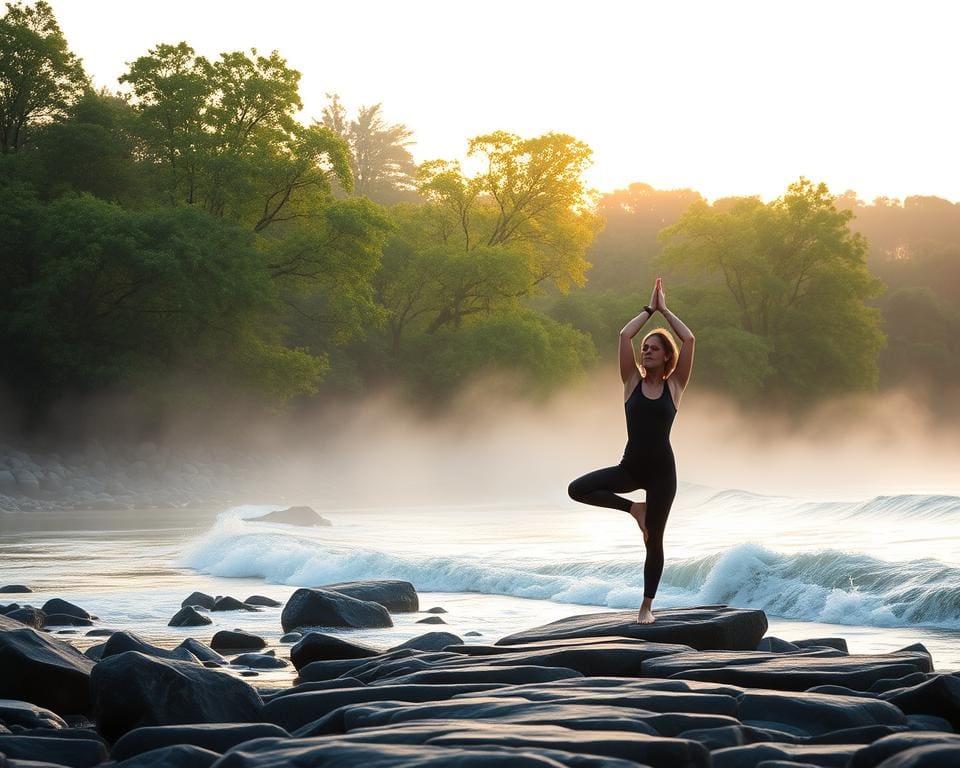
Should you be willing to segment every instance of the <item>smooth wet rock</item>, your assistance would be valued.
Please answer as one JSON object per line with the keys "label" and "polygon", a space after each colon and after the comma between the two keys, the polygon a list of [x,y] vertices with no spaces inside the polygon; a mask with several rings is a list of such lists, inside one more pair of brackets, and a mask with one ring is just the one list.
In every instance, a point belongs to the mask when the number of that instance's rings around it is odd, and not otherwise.
{"label": "smooth wet rock", "polygon": [[[893,735],[882,738],[867,746],[863,747],[854,754],[849,763],[849,768],[877,768],[881,765],[885,765],[887,760],[894,760],[897,755],[906,754],[920,748],[933,746],[940,748],[944,747],[958,751],[954,754],[955,762],[943,764],[953,766],[960,765],[960,736],[950,733],[938,733],[914,732]],[[902,761],[890,763],[898,768],[910,763]]]}
{"label": "smooth wet rock", "polygon": [[793,643],[776,637],[769,636],[761,639],[757,646],[756,650],[775,653],[788,652],[796,652],[800,647]]}
{"label": "smooth wet rock", "polygon": [[233,659],[231,664],[239,666],[244,666],[257,669],[278,669],[290,666],[290,662],[269,654],[248,653],[237,656]]}
{"label": "smooth wet rock", "polygon": [[193,606],[200,607],[207,609],[212,609],[215,603],[215,599],[213,596],[197,591],[196,591],[182,601],[181,607]]}
{"label": "smooth wet rock", "polygon": [[431,616],[419,620],[415,623],[422,624],[446,624],[443,618],[439,616]]}
{"label": "smooth wet rock", "polygon": [[49,600],[42,606],[42,610],[48,615],[59,614],[63,614],[83,619],[93,619],[94,617],[81,607],[60,598],[54,598]]}
{"label": "smooth wet rock", "polygon": [[106,643],[98,643],[88,647],[83,653],[86,657],[96,662],[100,660]]}
{"label": "smooth wet rock", "polygon": [[385,579],[360,581],[344,582],[327,585],[322,585],[322,589],[336,592],[360,600],[378,603],[383,606],[389,611],[395,613],[419,612],[419,598],[413,585],[409,581]]}
{"label": "smooth wet rock", "polygon": [[272,598],[260,595],[253,595],[242,601],[247,605],[270,607],[278,607],[283,605],[283,603]]}
{"label": "smooth wet rock", "polygon": [[186,650],[202,662],[211,662],[226,663],[226,659],[209,646],[193,638],[187,638],[179,644],[176,648]]}
{"label": "smooth wet rock", "polygon": [[180,609],[169,621],[168,626],[174,627],[195,626],[212,625],[212,620],[208,617],[198,612],[191,606],[187,606]]}
{"label": "smooth wet rock", "polygon": [[879,694],[880,698],[893,704],[906,714],[921,715],[931,715],[947,719],[955,729],[960,729],[960,677],[949,674],[940,674],[931,677],[923,682],[909,687],[890,690]]}
{"label": "smooth wet rock", "polygon": [[429,702],[442,701],[460,693],[475,691],[489,690],[492,685],[415,685],[363,686],[311,691],[275,697],[264,705],[263,716],[264,721],[278,724],[291,732],[326,716],[336,710],[347,705],[382,701],[409,702]]}
{"label": "smooth wet rock", "polygon": [[331,522],[319,514],[309,506],[294,506],[285,509],[277,510],[255,517],[245,518],[249,522],[259,522],[278,523],[310,527],[315,526],[332,526]]}
{"label": "smooth wet rock", "polygon": [[691,608],[658,610],[656,623],[645,625],[636,623],[636,611],[614,612],[573,616],[502,638],[496,645],[505,645],[571,638],[600,637],[613,635],[671,644],[683,644],[699,650],[754,650],[767,629],[766,616],[762,611],[739,609],[722,606],[703,606]]}
{"label": "smooth wet rock", "polygon": [[446,614],[447,612],[445,608],[439,607],[434,607],[427,609],[422,612],[433,614]]}
{"label": "smooth wet rock", "polygon": [[261,721],[262,702],[255,689],[237,678],[193,663],[152,657],[136,652],[127,652],[106,658],[97,664],[91,676],[91,693],[98,730],[109,740],[114,740],[133,729],[146,726],[205,723],[244,723]]}
{"label": "smooth wet rock", "polygon": [[767,727],[812,736],[842,729],[874,725],[906,725],[906,718],[898,708],[886,702],[872,699],[846,696],[834,696],[811,693],[781,693],[776,691],[748,690],[740,697],[737,715],[743,723],[759,727]]}
{"label": "smooth wet rock", "polygon": [[483,634],[477,631],[469,631],[465,633],[465,636],[474,637],[479,637]]}
{"label": "smooth wet rock", "polygon": [[872,655],[845,655],[831,649],[824,651],[804,651],[797,653],[727,652],[675,654],[652,660],[644,666],[644,674],[653,677],[674,677],[732,684],[744,687],[796,691],[804,691],[817,686],[832,685],[841,686],[857,691],[865,691],[877,680],[925,671],[927,659],[920,655],[894,654]]}
{"label": "smooth wet rock", "polygon": [[791,642],[800,648],[815,648],[830,647],[845,653],[849,653],[847,642],[843,637],[829,637],[827,638],[816,638],[797,640]]}
{"label": "smooth wet rock", "polygon": [[111,768],[209,768],[221,758],[221,754],[204,748],[186,744],[178,744],[148,751],[126,759],[111,766]]}
{"label": "smooth wet rock", "polygon": [[0,722],[7,726],[21,726],[28,729],[45,728],[53,728],[58,729],[67,727],[67,723],[53,711],[28,702],[9,699],[0,699]]}
{"label": "smooth wet rock", "polygon": [[93,629],[86,632],[84,636],[92,637],[96,637],[103,636],[108,637],[116,632],[117,630],[105,628],[96,628],[98,629]]}
{"label": "smooth wet rock", "polygon": [[89,679],[94,663],[68,643],[47,637],[33,629],[24,627],[17,622],[9,621],[9,625],[15,628],[4,627],[5,618],[0,621],[0,637],[0,698],[29,702],[53,711],[61,716],[90,713]]}
{"label": "smooth wet rock", "polygon": [[241,610],[250,611],[256,610],[254,606],[250,606],[231,596],[223,596],[216,598],[213,607],[209,610],[217,612]]}
{"label": "smooth wet rock", "polygon": [[5,755],[7,759],[30,761],[66,766],[73,768],[90,768],[107,760],[107,751],[103,743],[98,740],[88,739],[41,737],[17,734],[0,735],[0,755]]}
{"label": "smooth wet rock", "polygon": [[288,632],[281,636],[280,641],[282,643],[295,643],[302,639],[304,633],[296,632]]}
{"label": "smooth wet rock", "polygon": [[262,637],[251,633],[235,630],[221,630],[214,634],[210,644],[211,648],[216,651],[245,651],[250,650],[255,651],[266,647],[267,643]]}
{"label": "smooth wet rock", "polygon": [[42,629],[46,621],[46,615],[42,610],[29,606],[25,606],[13,610],[5,614],[6,618],[19,622],[24,625],[37,629]]}
{"label": "smooth wet rock", "polygon": [[271,723],[217,723],[215,724],[193,724],[143,727],[132,730],[120,737],[114,745],[111,754],[113,760],[123,760],[155,749],[181,744],[196,746],[222,754],[234,746],[253,739],[266,737],[287,738],[291,735],[281,727]]}
{"label": "smooth wet rock", "polygon": [[299,670],[311,662],[335,659],[361,659],[373,657],[381,654],[379,650],[363,644],[345,640],[339,637],[316,632],[309,632],[290,649],[290,657],[295,667]]}
{"label": "smooth wet rock", "polygon": [[881,693],[899,688],[908,688],[922,683],[927,680],[927,675],[923,673],[913,673],[899,678],[882,678],[871,685],[866,691],[870,693]]}
{"label": "smooth wet rock", "polygon": [[112,656],[130,651],[134,651],[157,658],[178,660],[197,663],[198,659],[183,647],[170,650],[152,645],[134,633],[125,631],[119,631],[110,635],[105,644],[100,656],[101,660]]}
{"label": "smooth wet rock", "polygon": [[24,594],[34,592],[30,588],[25,585],[15,584],[17,585],[8,585],[0,586],[0,593]]}
{"label": "smooth wet rock", "polygon": [[322,627],[381,628],[392,627],[393,623],[386,608],[377,602],[359,600],[341,593],[320,589],[301,588],[295,591],[284,606],[281,616],[281,622],[284,632],[299,628]]}
{"label": "smooth wet rock", "polygon": [[453,633],[440,631],[435,631],[419,635],[395,646],[389,649],[388,652],[406,649],[413,649],[423,651],[440,651],[450,646],[458,646],[463,645],[463,640]]}
{"label": "smooth wet rock", "polygon": [[712,768],[758,768],[766,762],[773,761],[785,761],[796,764],[805,765],[809,764],[822,768],[844,768],[859,745],[817,745],[769,743],[756,744],[720,749],[711,753],[712,761]]}
{"label": "smooth wet rock", "polygon": [[393,684],[455,684],[488,683],[517,684],[540,682],[547,682],[582,676],[580,672],[568,668],[527,665],[505,666],[490,666],[483,666],[427,669],[396,677],[388,678],[384,681]]}

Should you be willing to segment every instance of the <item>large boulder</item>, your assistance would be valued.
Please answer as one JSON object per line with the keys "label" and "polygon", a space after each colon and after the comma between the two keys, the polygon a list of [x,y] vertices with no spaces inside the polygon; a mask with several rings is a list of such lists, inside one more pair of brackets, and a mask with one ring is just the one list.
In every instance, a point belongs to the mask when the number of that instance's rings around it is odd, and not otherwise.
{"label": "large boulder", "polygon": [[261,721],[262,700],[256,690],[238,678],[192,663],[169,659],[160,659],[132,651],[105,658],[94,667],[90,680],[90,689],[95,717],[100,733],[112,741],[137,727],[199,723],[247,723]]}
{"label": "large boulder", "polygon": [[55,713],[48,709],[31,704],[27,702],[8,699],[0,699],[0,724],[8,726],[20,726],[28,729],[43,728],[61,729],[67,727],[67,723]]}
{"label": "large boulder", "polygon": [[62,614],[82,619],[93,619],[94,617],[82,608],[65,600],[58,598],[49,599],[42,607],[42,609],[47,615]]}
{"label": "large boulder", "polygon": [[743,723],[757,727],[788,731],[805,736],[815,736],[837,730],[876,725],[888,725],[899,726],[907,724],[905,715],[896,707],[886,702],[869,698],[813,693],[784,693],[762,690],[748,690],[740,697],[737,715]]}
{"label": "large boulder", "polygon": [[294,665],[298,670],[312,662],[317,661],[336,659],[361,659],[380,655],[380,650],[358,643],[347,641],[337,637],[316,632],[309,632],[290,649],[290,657]]}
{"label": "large boulder", "polygon": [[214,634],[210,645],[213,650],[230,652],[249,651],[256,651],[266,647],[267,643],[263,638],[257,635],[240,630],[221,630]]}
{"label": "large boulder", "polygon": [[226,663],[226,659],[209,646],[193,638],[187,638],[176,647],[184,649],[192,654],[201,662],[209,662]]}
{"label": "large boulder", "polygon": [[907,715],[934,715],[948,720],[954,728],[960,730],[960,678],[952,674],[940,674],[933,676],[921,683],[907,687],[900,687],[881,693],[880,698],[893,704]]}
{"label": "large boulder", "polygon": [[408,649],[423,651],[439,651],[451,646],[464,646],[463,640],[458,636],[452,633],[441,631],[432,631],[412,638],[388,649],[388,652],[392,651]]}
{"label": "large boulder", "polygon": [[[876,768],[881,765],[903,768],[914,765],[911,760],[917,757],[919,750],[933,748],[946,753],[946,757],[952,756],[952,760],[944,759],[939,763],[930,761],[929,766],[953,766],[960,765],[960,735],[941,732],[909,732],[884,737],[858,750],[852,757],[849,763],[849,768]],[[898,756],[904,756],[901,760],[897,760]]]}
{"label": "large boulder", "polygon": [[187,744],[178,744],[170,746],[161,747],[133,756],[115,764],[111,763],[111,768],[157,768],[209,768],[223,756],[219,753],[200,747]]}
{"label": "large boulder", "polygon": [[321,589],[332,591],[357,599],[379,603],[389,611],[395,613],[415,612],[419,611],[419,599],[413,584],[407,581],[399,580],[381,579],[377,580],[354,581],[323,585]]}
{"label": "large boulder", "polygon": [[656,622],[651,624],[637,624],[635,611],[614,612],[571,616],[545,625],[510,635],[498,641],[496,645],[509,645],[559,639],[609,636],[613,635],[662,643],[686,645],[698,650],[754,650],[767,630],[767,620],[763,611],[732,608],[720,605],[658,610]]}
{"label": "large boulder", "polygon": [[56,613],[46,615],[43,626],[45,628],[51,627],[74,626],[82,626],[86,627],[93,626],[93,620],[77,616],[70,614]]}
{"label": "large boulder", "polygon": [[[9,623],[17,628],[0,631],[0,697],[29,702],[51,710],[62,716],[90,713],[89,679],[94,663],[68,643],[49,638],[16,622]],[[0,630],[5,629],[2,622],[7,621],[0,616]]]}
{"label": "large boulder", "polygon": [[375,628],[392,627],[393,623],[386,608],[382,604],[353,598],[341,593],[322,589],[301,588],[295,591],[288,600],[281,613],[281,623],[284,632],[303,627],[334,627]]}
{"label": "large boulder", "polygon": [[43,628],[46,622],[47,618],[46,614],[41,610],[31,606],[23,606],[10,611],[5,614],[6,618],[12,620],[17,621],[24,625],[37,629]]}
{"label": "large boulder", "polygon": [[280,510],[276,510],[260,516],[247,518],[248,522],[258,522],[279,523],[302,526],[328,526],[332,525],[330,521],[324,518],[309,506],[295,506]]}
{"label": "large boulder", "polygon": [[214,597],[198,591],[196,591],[182,601],[181,607],[193,606],[200,607],[207,609],[212,609],[215,603],[215,599]]}

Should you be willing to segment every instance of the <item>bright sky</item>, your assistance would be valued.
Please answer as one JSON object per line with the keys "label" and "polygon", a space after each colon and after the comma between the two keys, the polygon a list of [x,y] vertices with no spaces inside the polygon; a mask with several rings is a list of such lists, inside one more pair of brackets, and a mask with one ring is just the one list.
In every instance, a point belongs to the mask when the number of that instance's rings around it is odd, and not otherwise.
{"label": "bright sky", "polygon": [[501,128],[527,137],[551,131],[570,133],[594,148],[594,164],[586,180],[604,192],[641,180],[660,188],[692,187],[710,198],[744,193],[776,198],[800,175],[827,183],[835,194],[853,188],[863,200],[929,193],[960,202],[960,109],[956,80],[960,72],[960,5],[945,0],[659,0],[406,0],[163,0],[49,0],[71,47],[97,85],[114,89],[126,65],[158,43],[186,41],[205,56],[253,47],[265,52],[276,49],[302,74],[303,120],[320,116],[328,92],[339,93],[348,110],[382,101],[387,120],[404,123],[414,132],[416,160],[462,157],[468,137]]}

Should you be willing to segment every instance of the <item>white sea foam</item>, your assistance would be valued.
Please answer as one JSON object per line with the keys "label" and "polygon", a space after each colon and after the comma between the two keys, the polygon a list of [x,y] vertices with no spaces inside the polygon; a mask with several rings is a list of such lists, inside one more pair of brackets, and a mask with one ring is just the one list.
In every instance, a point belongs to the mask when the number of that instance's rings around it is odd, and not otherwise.
{"label": "white sea foam", "polygon": [[[424,536],[424,527],[413,528],[384,514],[374,520],[346,517],[332,528],[306,529],[248,521],[271,507],[244,507],[228,511],[183,557],[180,564],[214,576],[260,578],[272,583],[305,586],[368,578],[397,578],[409,580],[422,592],[471,592],[615,608],[635,608],[643,594],[642,556],[637,548],[582,549],[590,554],[571,557],[578,543],[526,537],[523,530],[513,530],[509,548],[477,550],[450,542],[441,527],[458,518],[448,513]],[[712,553],[670,560],[670,550],[657,601],[661,606],[721,603],[765,610],[771,617],[877,627],[926,626],[960,629],[960,567],[930,558],[887,559],[859,552],[811,546],[824,527],[811,524],[806,549],[798,552],[752,542],[718,541]],[[941,522],[960,507],[957,497],[879,497],[860,504],[801,501],[728,491],[718,494],[690,494],[682,512],[687,529],[705,509],[720,515],[742,530],[744,521],[757,522],[760,511],[773,520],[819,517],[828,522],[863,516],[901,517],[904,522],[925,516]],[[490,529],[504,521],[488,520]],[[529,530],[541,530],[534,520]]]}

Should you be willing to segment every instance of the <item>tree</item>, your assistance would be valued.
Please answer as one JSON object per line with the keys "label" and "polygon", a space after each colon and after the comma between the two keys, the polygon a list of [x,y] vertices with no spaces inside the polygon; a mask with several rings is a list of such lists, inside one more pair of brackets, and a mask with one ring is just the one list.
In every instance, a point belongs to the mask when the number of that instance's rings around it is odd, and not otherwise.
{"label": "tree", "polygon": [[801,178],[780,198],[766,206],[754,197],[725,201],[720,209],[696,202],[678,223],[663,232],[666,246],[661,265],[691,277],[692,285],[717,298],[711,302],[712,317],[693,318],[705,356],[713,355],[699,328],[734,329],[740,333],[726,332],[724,338],[738,340],[738,347],[722,350],[739,363],[770,368],[766,391],[771,398],[798,401],[821,398],[839,392],[874,389],[878,378],[877,358],[883,343],[878,312],[865,303],[880,293],[880,283],[865,268],[866,242],[848,228],[851,212],[836,210],[827,187]]}
{"label": "tree", "polygon": [[65,112],[81,95],[88,82],[80,61],[70,51],[49,5],[41,0],[33,6],[7,3],[7,12],[0,21],[0,151],[4,154],[17,151],[29,143],[36,128],[64,116]]}
{"label": "tree", "polygon": [[322,124],[348,143],[350,150],[350,162],[354,185],[354,193],[385,205],[415,199],[415,163],[407,147],[414,143],[411,139],[413,133],[403,124],[387,124],[382,114],[382,104],[360,107],[356,120],[349,120],[338,94],[327,94],[330,101],[323,111]]}

